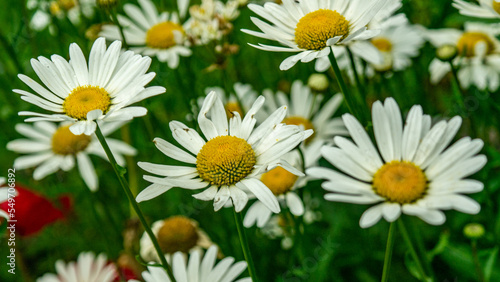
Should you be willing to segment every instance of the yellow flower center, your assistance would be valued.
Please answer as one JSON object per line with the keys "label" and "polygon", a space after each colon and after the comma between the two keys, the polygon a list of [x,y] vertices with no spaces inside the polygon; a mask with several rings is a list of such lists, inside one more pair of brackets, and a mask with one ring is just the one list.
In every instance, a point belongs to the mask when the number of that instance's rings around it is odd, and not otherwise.
{"label": "yellow flower center", "polygon": [[86,120],[87,116],[87,113],[93,110],[100,109],[104,114],[108,111],[111,104],[111,99],[109,95],[106,90],[98,86],[81,86],[72,90],[72,91],[68,96],[63,103],[63,109],[66,115],[73,118],[80,120]]}
{"label": "yellow flower center", "polygon": [[427,180],[422,170],[417,166],[410,162],[393,161],[385,164],[374,174],[373,187],[376,193],[392,202],[396,202],[402,204],[414,202],[423,196],[427,188]]}
{"label": "yellow flower center", "polygon": [[290,191],[298,178],[299,177],[291,173],[285,169],[281,167],[277,167],[265,173],[261,176],[261,180],[276,196],[284,194]]}
{"label": "yellow flower center", "polygon": [[201,149],[197,156],[196,168],[201,178],[213,185],[233,185],[251,173],[256,162],[256,158],[255,153],[250,145],[243,139],[233,136],[218,136],[208,141]]}
{"label": "yellow flower center", "polygon": [[146,34],[146,45],[152,48],[161,49],[167,49],[178,44],[175,40],[174,30],[179,32],[184,33],[182,26],[176,23],[169,21],[166,22],[163,22],[155,25],[148,30]]}
{"label": "yellow flower center", "polygon": [[303,126],[304,128],[304,130],[312,129],[314,132],[305,142],[308,143],[313,139],[315,135],[314,127],[311,121],[309,121],[309,120],[299,116],[289,116],[291,117],[286,117],[283,121],[283,123],[290,125],[294,125]]}
{"label": "yellow flower center", "polygon": [[379,51],[384,52],[388,52],[392,50],[392,43],[387,39],[383,37],[379,37],[371,40],[372,43]]}
{"label": "yellow flower center", "polygon": [[174,216],[165,220],[157,235],[160,247],[164,253],[174,253],[180,251],[186,253],[196,245],[198,241],[199,237],[196,227],[190,219],[183,216]]}
{"label": "yellow flower center", "polygon": [[494,49],[494,44],[491,38],[486,34],[479,32],[465,32],[459,40],[457,44],[458,54],[462,56],[471,57],[475,55],[475,46],[481,42],[485,43],[486,47],[486,54],[491,54]]}
{"label": "yellow flower center", "polygon": [[79,135],[74,135],[69,129],[70,125],[64,126],[58,128],[52,137],[52,150],[55,154],[62,155],[66,155],[75,154],[86,149],[89,144],[90,144],[91,140],[90,136],[84,135],[85,134]]}
{"label": "yellow flower center", "polygon": [[495,0],[492,0],[492,7],[499,15],[500,13],[500,2],[496,2]]}
{"label": "yellow flower center", "polygon": [[237,112],[241,115],[239,116],[243,118],[243,112],[241,108],[237,102],[227,102],[225,106],[226,112],[228,117],[232,117],[233,116],[232,112],[236,111]]}
{"label": "yellow flower center", "polygon": [[348,35],[350,26],[349,21],[345,19],[345,17],[341,15],[336,11],[325,9],[321,9],[309,13],[300,19],[295,30],[295,41],[299,48],[309,50],[320,50],[326,47],[327,40],[336,36],[342,36],[342,40]]}

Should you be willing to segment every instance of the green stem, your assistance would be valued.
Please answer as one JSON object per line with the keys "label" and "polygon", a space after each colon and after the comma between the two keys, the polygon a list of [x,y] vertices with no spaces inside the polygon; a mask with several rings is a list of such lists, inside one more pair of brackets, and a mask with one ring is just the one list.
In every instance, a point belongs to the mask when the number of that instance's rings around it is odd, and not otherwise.
{"label": "green stem", "polygon": [[428,281],[429,279],[424,270],[420,259],[417,254],[415,249],[412,243],[406,228],[402,219],[400,218],[401,219],[397,220],[398,224],[398,229],[399,227],[402,236],[415,263],[418,271],[420,273],[422,282],[423,281]]}
{"label": "green stem", "polygon": [[357,71],[357,69],[355,65],[354,57],[349,47],[346,46],[346,49],[348,54],[351,67],[353,71],[354,76],[356,83],[358,91],[361,97],[365,97],[364,89],[358,74]]}
{"label": "green stem", "polygon": [[415,235],[414,236],[419,254],[423,259],[424,267],[427,274],[428,272],[430,276],[433,280],[435,276],[435,274],[432,268],[431,262],[428,256],[426,251],[421,233],[419,232],[415,226],[415,221],[410,221],[410,232]]}
{"label": "green stem", "polygon": [[389,229],[387,242],[386,247],[384,262],[383,269],[382,277],[381,281],[384,282],[388,281],[389,273],[391,262],[393,250],[394,242],[395,227],[395,223],[391,221]]}
{"label": "green stem", "polygon": [[458,104],[459,108],[459,114],[463,115],[464,113],[465,115],[465,106],[463,98],[463,95],[461,90],[457,72],[457,70],[453,64],[450,60],[449,63],[451,70],[453,78],[453,91],[455,102]]}
{"label": "green stem", "polygon": [[483,282],[485,281],[484,274],[481,267],[477,251],[477,242],[474,238],[471,242],[471,247],[473,260],[475,268],[477,273],[478,279],[478,281]]}
{"label": "green stem", "polygon": [[364,106],[358,104],[355,100],[354,96],[350,92],[343,78],[339,67],[336,60],[333,50],[328,56],[336,77],[338,83],[349,111],[351,114],[360,120],[362,124],[366,124],[367,120],[363,114],[363,110]]}
{"label": "green stem", "polygon": [[123,175],[125,169],[119,166],[116,161],[106,141],[104,136],[101,131],[101,130],[98,124],[96,130],[96,135],[103,148],[118,179],[124,191],[127,196],[130,203],[134,209],[140,220],[145,230],[149,236],[154,246],[163,267],[166,271],[171,281],[176,282],[171,268],[162,252],[156,237],[150,227],[146,221],[144,216],[140,208],[135,200],[126,180]]}
{"label": "green stem", "polygon": [[241,215],[242,214],[235,211],[237,210],[233,210],[234,212],[234,216],[240,240],[240,244],[241,244],[245,259],[247,263],[248,270],[252,281],[256,282],[259,281],[257,277],[256,271],[254,265],[250,250],[248,243],[248,241],[243,224],[243,220]]}
{"label": "green stem", "polygon": [[129,46],[127,43],[126,38],[124,34],[123,28],[119,22],[117,18],[117,14],[116,9],[108,10],[108,11],[113,21],[118,27],[122,40],[124,50],[129,48]]}
{"label": "green stem", "polygon": [[[133,195],[138,193],[138,183],[137,170],[135,164],[134,157],[132,156],[125,156],[128,172],[128,177],[129,187]],[[130,124],[127,124],[122,127],[121,133],[123,141],[131,146],[132,144],[130,132]],[[133,210],[132,206],[130,204],[130,218],[135,218],[138,216],[137,215]]]}

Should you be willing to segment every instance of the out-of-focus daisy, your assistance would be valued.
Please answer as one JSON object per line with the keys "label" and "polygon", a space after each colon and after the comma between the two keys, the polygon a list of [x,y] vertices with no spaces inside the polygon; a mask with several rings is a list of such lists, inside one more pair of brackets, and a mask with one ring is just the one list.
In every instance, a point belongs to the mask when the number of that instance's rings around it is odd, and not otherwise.
{"label": "out-of-focus daisy", "polygon": [[[185,29],[181,23],[178,15],[175,13],[162,12],[161,15],[152,1],[148,0],[138,0],[140,7],[132,4],[124,4],[124,10],[128,17],[118,15],[118,20],[123,29],[125,39],[131,50],[147,56],[156,56],[160,62],[166,62],[170,68],[176,69],[179,64],[179,56],[190,56],[192,53],[190,49],[185,46],[186,40]],[[112,25],[106,25],[102,27],[100,35],[112,40],[122,40],[118,26]],[[185,7],[187,0],[178,0],[179,7]],[[184,18],[186,10],[181,8],[180,18]]]}
{"label": "out-of-focus daisy", "polygon": [[222,39],[222,37],[232,31],[233,27],[232,22],[240,15],[239,8],[240,4],[238,0],[229,0],[225,3],[217,0],[202,0],[201,5],[194,5],[189,8],[189,11],[191,16],[185,25],[186,34],[191,42],[197,45],[205,45],[212,41],[217,41]]}
{"label": "out-of-focus daisy", "polygon": [[298,61],[309,62],[315,59],[328,56],[331,51],[331,46],[348,44],[352,41],[358,40],[360,41],[369,39],[377,35],[378,31],[369,29],[367,25],[385,4],[388,0],[379,0],[375,1],[369,0],[337,1],[333,0],[319,1],[306,1],[282,0],[283,4],[267,3],[262,6],[251,4],[247,7],[270,23],[267,23],[257,18],[251,17],[252,21],[262,32],[247,30],[242,31],[254,36],[276,41],[287,47],[270,46],[265,44],[251,45],[261,50],[283,52],[298,52],[299,54],[288,57],[280,65],[280,70],[286,70],[294,66]]}
{"label": "out-of-focus daisy", "polygon": [[454,0],[452,6],[458,9],[460,14],[473,17],[484,18],[500,18],[500,0],[478,0],[479,5],[467,1],[461,0]]}
{"label": "out-of-focus daisy", "polygon": [[[186,260],[183,252],[178,252],[173,255],[172,266],[174,277],[178,282],[190,282],[194,281],[201,282],[231,282],[235,281],[244,282],[250,282],[251,278],[244,278],[236,280],[245,269],[247,265],[245,261],[235,262],[234,257],[227,257],[216,264],[218,249],[216,246],[211,246],[203,256],[201,250],[196,250],[191,252],[186,266]],[[148,266],[148,271],[142,272],[142,278],[147,282],[169,282],[171,281],[163,268],[152,266]],[[128,280],[132,282],[140,282],[136,280]]]}
{"label": "out-of-focus daisy", "polygon": [[[500,32],[500,26],[469,22],[465,24],[465,31],[454,29],[449,29],[429,30],[425,32],[425,37],[437,48],[448,45],[455,46],[457,51],[457,56],[452,62],[458,69],[458,77],[462,88],[466,89],[473,85],[482,90],[487,89],[491,91],[497,90],[500,84],[500,42],[496,37]],[[432,83],[438,83],[451,69],[449,62],[445,62],[435,58],[431,63],[429,67]]]}
{"label": "out-of-focus daisy", "polygon": [[[223,103],[228,117],[232,117],[232,112],[236,111],[242,116],[251,108],[258,95],[251,85],[238,82],[233,85],[234,93],[226,94],[224,89],[220,87],[209,87],[205,89],[207,95],[213,91],[217,94]],[[198,102],[199,108],[201,108],[203,104],[205,97],[199,97]],[[238,101],[238,99],[242,103],[241,107]],[[260,111],[257,115],[262,114]]]}
{"label": "out-of-focus daisy", "polygon": [[[287,124],[292,124],[301,126],[305,129],[310,129],[314,130],[314,134],[306,140],[305,145],[318,148],[326,142],[331,141],[335,135],[346,135],[347,132],[340,117],[332,117],[342,102],[342,96],[340,93],[336,94],[331,98],[322,106],[323,95],[319,94],[313,94],[311,89],[298,80],[293,82],[289,99],[285,93],[278,91],[275,96],[272,91],[267,89],[263,93],[266,98],[266,103],[264,106],[265,117],[269,115],[281,106],[288,105],[287,117],[282,121]],[[317,151],[310,152],[319,156],[319,152]]]}
{"label": "out-of-focus daisy", "polygon": [[[6,178],[4,177],[0,177],[0,204],[1,204],[8,201],[9,197],[9,190],[8,192],[9,187],[5,186],[4,186],[6,182]],[[4,210],[0,210],[0,216],[5,218],[7,219],[9,218],[9,214],[5,211]]]}
{"label": "out-of-focus daisy", "polygon": [[[309,178],[305,175],[300,177],[288,171],[281,167],[277,167],[263,174],[260,179],[273,193],[278,198],[279,202],[288,207],[291,213],[296,216],[302,216],[304,213],[304,204],[299,196],[296,192],[296,190],[305,186]],[[257,201],[251,205],[246,214],[244,220],[244,227],[250,227],[256,224],[260,229],[267,223],[273,213],[260,201]],[[302,171],[303,169],[301,157],[299,153],[295,150],[282,157],[285,160],[297,170]],[[304,154],[304,157],[306,158],[310,155]],[[305,166],[308,167],[315,163],[309,164]]]}
{"label": "out-of-focus daisy", "polygon": [[106,254],[100,254],[96,256],[91,252],[85,252],[80,254],[76,262],[65,263],[61,260],[58,260],[55,265],[57,274],[48,273],[37,279],[37,282],[69,282],[67,281],[76,282],[113,282],[117,276],[117,272],[115,266],[112,264],[108,264]]}
{"label": "out-of-focus daisy", "polygon": [[43,114],[35,112],[20,112],[19,115],[36,117],[26,119],[27,122],[44,120],[51,121],[69,121],[76,122],[70,128],[71,132],[77,135],[83,134],[90,135],[96,130],[96,121],[100,120],[105,122],[130,120],[136,117],[145,115],[148,111],[143,107],[134,107],[130,105],[146,98],[166,92],[164,87],[156,86],[145,88],[146,84],[154,78],[155,72],[146,73],[151,62],[150,58],[137,55],[130,51],[121,53],[121,41],[115,41],[106,51],[105,38],[99,38],[93,45],[90,55],[88,67],[84,54],[76,43],[70,44],[70,62],[58,55],[52,55],[50,60],[41,56],[31,60],[32,67],[46,88],[24,74],[19,74],[18,77],[39,95],[22,90],[16,89],[12,91],[21,95],[22,99],[55,114]]}
{"label": "out-of-focus daisy", "polygon": [[33,15],[29,24],[30,28],[34,30],[39,31],[49,27],[53,34],[55,26],[52,23],[52,18],[62,19],[66,17],[70,20],[72,24],[77,25],[81,23],[82,16],[88,18],[94,17],[95,0],[61,0],[43,1],[29,0],[26,5],[29,10],[36,10]]}
{"label": "out-of-focus daisy", "polygon": [[[19,169],[24,169],[36,167],[32,176],[36,180],[42,179],[48,175],[56,172],[60,169],[67,171],[71,170],[75,165],[75,160],[78,165],[79,172],[86,185],[93,191],[97,190],[98,186],[98,179],[93,165],[88,154],[93,154],[101,157],[107,161],[106,155],[99,142],[95,136],[79,135],[74,135],[70,130],[70,124],[63,124],[58,127],[53,123],[42,121],[35,122],[33,126],[25,124],[16,124],[16,130],[28,139],[19,139],[12,141],[7,144],[7,149],[19,153],[27,155],[16,158],[14,162],[14,168]],[[123,155],[135,155],[136,151],[133,147],[119,140],[111,138],[106,139],[118,163],[123,166],[125,162]],[[120,127],[124,123],[106,123],[101,126],[104,137],[110,134]]]}
{"label": "out-of-focus daisy", "polygon": [[480,211],[480,204],[461,194],[478,192],[483,189],[483,184],[478,181],[464,178],[480,170],[486,164],[486,156],[477,154],[483,146],[482,140],[465,137],[448,147],[461,125],[461,118],[457,116],[448,121],[442,121],[431,127],[431,117],[423,114],[421,106],[415,106],[410,110],[404,127],[399,107],[393,98],[388,98],[383,105],[379,100],[373,104],[372,110],[373,128],[378,147],[378,152],[362,126],[350,113],[343,116],[344,122],[354,142],[342,137],[335,137],[334,141],[337,147],[323,146],[322,151],[323,157],[343,173],[337,172],[331,169],[318,167],[311,168],[306,171],[309,176],[328,180],[322,183],[322,187],[331,193],[325,195],[325,200],[361,204],[377,204],[364,212],[360,220],[360,226],[364,228],[372,226],[383,217],[390,222],[395,221],[403,213],[417,216],[429,224],[438,225],[445,223],[445,215],[441,210],[453,209],[474,215]]}
{"label": "out-of-focus daisy", "polygon": [[240,212],[249,200],[245,191],[251,192],[271,210],[276,213],[280,211],[279,203],[269,188],[264,185],[260,179],[261,175],[279,165],[294,173],[302,174],[286,162],[280,160],[280,157],[294,148],[313,133],[312,130],[304,130],[295,125],[286,125],[281,123],[286,114],[286,107],[281,107],[255,129],[256,120],[254,116],[264,103],[264,97],[258,98],[243,119],[234,111],[229,123],[223,103],[215,92],[211,92],[205,100],[198,116],[198,124],[207,141],[194,130],[177,121],[171,121],[170,126],[174,139],[190,152],[189,153],[160,138],[155,138],[154,142],[160,151],[171,158],[190,164],[192,166],[171,166],[141,162],[137,163],[140,167],[149,172],[164,177],[156,177],[145,175],[144,179],[152,183],[135,198],[138,202],[151,199],[175,187],[193,190],[209,187],[202,192],[192,196],[198,199],[207,201],[214,200],[214,208],[217,212],[231,199],[236,211]]}
{"label": "out-of-focus daisy", "polygon": [[[213,245],[213,244],[208,236],[204,231],[200,229],[197,222],[189,218],[182,216],[173,216],[166,219],[157,221],[152,224],[152,230],[158,240],[161,250],[166,254],[171,254],[178,252],[188,253],[192,250],[201,248],[206,249]],[[140,240],[140,253],[142,258],[147,261],[158,261],[158,256],[150,238],[146,232],[145,232]]]}

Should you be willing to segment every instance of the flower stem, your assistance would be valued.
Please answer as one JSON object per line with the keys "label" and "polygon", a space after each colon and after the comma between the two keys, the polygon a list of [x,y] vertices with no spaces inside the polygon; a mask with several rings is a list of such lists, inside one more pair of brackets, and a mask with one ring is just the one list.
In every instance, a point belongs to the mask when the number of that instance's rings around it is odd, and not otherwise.
{"label": "flower stem", "polygon": [[252,281],[256,282],[260,280],[258,280],[256,272],[248,243],[248,241],[243,224],[243,220],[241,214],[241,213],[236,212],[235,208],[234,211],[234,216],[240,240],[240,244],[241,244],[245,259],[247,263],[248,270]]}
{"label": "flower stem", "polygon": [[391,221],[389,229],[387,242],[386,247],[384,262],[382,277],[381,281],[384,282],[388,281],[389,273],[391,262],[393,250],[394,242],[395,227],[395,223]]}
{"label": "flower stem", "polygon": [[145,230],[148,234],[154,246],[163,267],[166,271],[171,281],[176,282],[172,270],[170,266],[166,260],[155,236],[150,227],[146,221],[144,216],[140,208],[135,200],[133,195],[124,176],[124,169],[118,165],[100,129],[98,124],[96,130],[96,135],[104,150],[122,187],[129,201],[139,218]]}
{"label": "flower stem", "polygon": [[351,67],[353,71],[354,76],[359,94],[360,94],[360,97],[365,97],[364,89],[358,74],[357,69],[355,65],[354,57],[349,47],[346,46],[346,49],[348,54]]}
{"label": "flower stem", "polygon": [[477,249],[477,243],[476,239],[472,239],[474,240],[471,240],[471,247],[473,260],[475,268],[477,273],[478,279],[478,281],[483,282],[485,281],[484,274],[481,267],[479,260]]}
{"label": "flower stem", "polygon": [[365,106],[360,104],[360,103],[350,92],[343,78],[339,67],[336,60],[333,50],[328,56],[332,67],[334,71],[336,78],[342,93],[347,105],[349,112],[361,121],[362,124],[366,124],[367,120],[363,110]]}
{"label": "flower stem", "polygon": [[123,47],[124,49],[128,49],[129,47],[126,40],[124,33],[123,28],[119,22],[117,18],[117,14],[116,9],[110,9],[108,11],[111,17],[113,22],[117,25],[122,39]]}
{"label": "flower stem", "polygon": [[429,279],[424,270],[420,259],[417,254],[415,249],[412,243],[406,228],[402,219],[400,218],[401,219],[397,220],[400,231],[407,246],[411,256],[416,264],[417,270],[420,274],[422,282],[423,281],[428,281]]}
{"label": "flower stem", "polygon": [[453,64],[450,60],[449,63],[451,70],[453,78],[453,92],[455,101],[458,105],[458,110],[460,115],[463,115],[465,112],[465,106],[461,89],[458,77],[457,70]]}

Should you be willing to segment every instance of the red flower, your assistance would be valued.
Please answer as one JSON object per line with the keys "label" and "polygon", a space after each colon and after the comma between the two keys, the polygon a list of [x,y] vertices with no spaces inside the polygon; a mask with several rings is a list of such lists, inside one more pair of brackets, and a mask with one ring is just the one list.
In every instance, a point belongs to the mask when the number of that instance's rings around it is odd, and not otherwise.
{"label": "red flower", "polygon": [[[27,236],[32,235],[42,230],[45,226],[57,221],[65,218],[65,214],[71,209],[71,200],[69,196],[62,196],[58,198],[60,208],[56,207],[51,201],[42,195],[20,186],[16,184],[16,189],[18,194],[15,198],[15,205],[12,207],[15,209],[14,217],[10,218],[13,220],[17,220],[16,225],[16,232],[22,236]],[[8,206],[8,202],[0,203],[0,209],[7,211],[12,208]]]}

